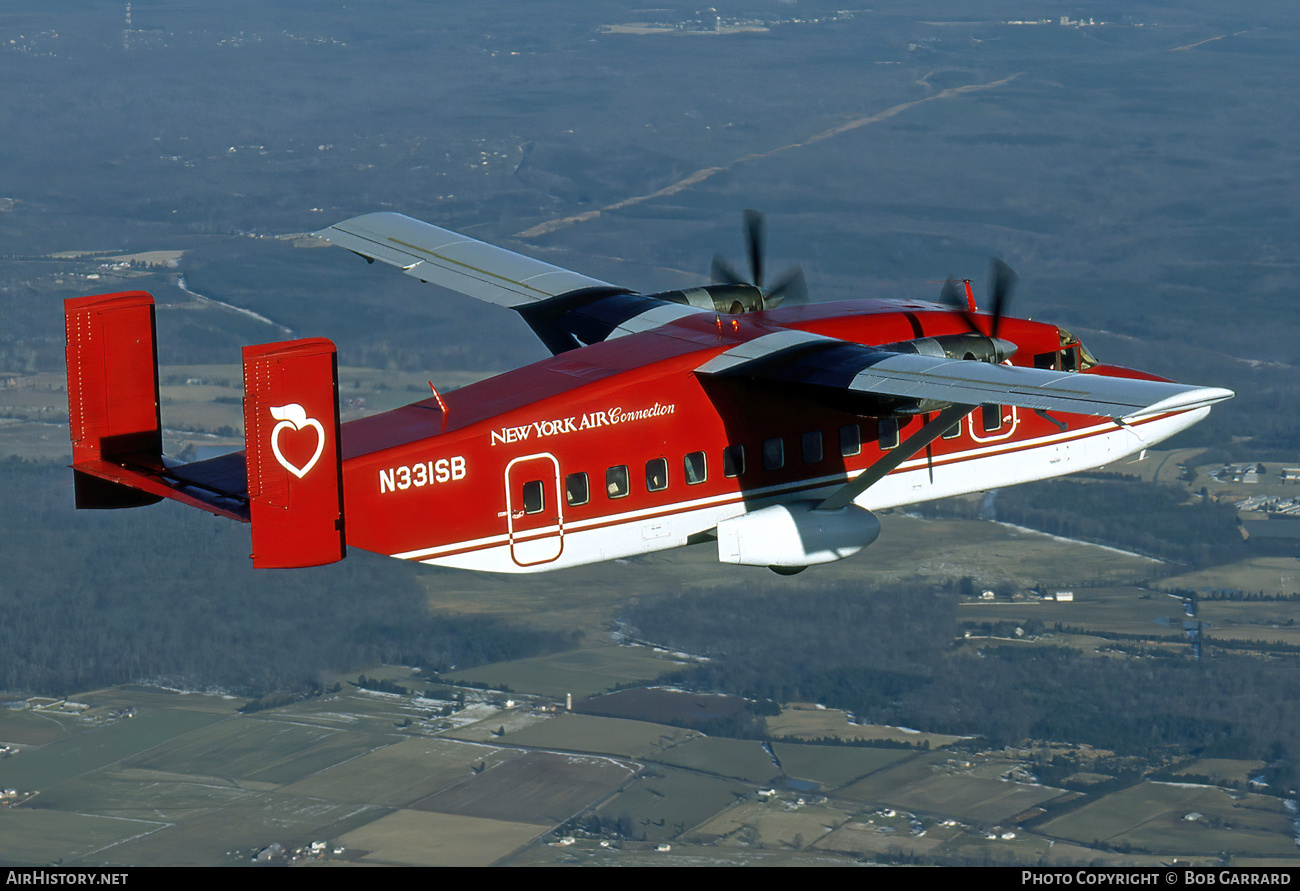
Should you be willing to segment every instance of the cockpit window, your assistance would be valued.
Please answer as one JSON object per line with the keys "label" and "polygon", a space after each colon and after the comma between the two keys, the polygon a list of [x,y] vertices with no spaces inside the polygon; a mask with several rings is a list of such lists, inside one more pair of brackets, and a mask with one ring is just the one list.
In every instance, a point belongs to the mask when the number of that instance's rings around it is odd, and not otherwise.
{"label": "cockpit window", "polygon": [[[1059,339],[1063,361],[1062,366],[1063,370],[1084,370],[1099,364],[1097,360],[1083,344],[1071,332],[1066,329],[1058,327]],[[1077,368],[1070,365],[1073,358],[1070,354],[1075,352],[1077,347]]]}

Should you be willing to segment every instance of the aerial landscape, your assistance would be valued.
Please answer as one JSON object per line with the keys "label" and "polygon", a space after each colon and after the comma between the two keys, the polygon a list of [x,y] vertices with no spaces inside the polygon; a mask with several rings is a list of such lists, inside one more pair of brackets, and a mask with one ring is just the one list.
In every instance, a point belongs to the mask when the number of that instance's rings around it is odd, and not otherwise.
{"label": "aerial landscape", "polygon": [[[19,0],[0,10],[0,102],[10,129],[0,148],[0,561],[0,863],[23,866],[276,865],[1300,865],[1300,392],[1293,279],[1300,261],[1296,107],[1300,21],[1282,1],[1231,12],[1214,3],[921,2],[847,10],[819,0],[745,0],[712,8],[639,6],[625,2],[288,4],[96,1],[71,9]],[[643,295],[707,285],[718,256],[743,267],[742,213],[765,212],[768,281],[799,265],[814,310],[860,297],[939,302],[952,281],[970,280],[981,310],[1001,301],[994,256],[1019,273],[1008,315],[1068,328],[1102,362],[1236,395],[1166,442],[1080,474],[1013,486],[966,481],[963,496],[885,506],[863,552],[788,576],[725,561],[712,541],[536,574],[500,575],[389,559],[356,545],[340,563],[303,569],[254,569],[248,527],[167,502],[132,510],[74,511],[63,300],[140,290],[155,297],[162,451],[185,462],[245,449],[244,345],[326,336],[337,344],[338,415],[345,424],[433,396],[453,406],[484,379],[549,358],[529,319],[331,248],[328,228],[363,214],[394,211]],[[467,529],[470,510],[447,495],[431,511]]]}

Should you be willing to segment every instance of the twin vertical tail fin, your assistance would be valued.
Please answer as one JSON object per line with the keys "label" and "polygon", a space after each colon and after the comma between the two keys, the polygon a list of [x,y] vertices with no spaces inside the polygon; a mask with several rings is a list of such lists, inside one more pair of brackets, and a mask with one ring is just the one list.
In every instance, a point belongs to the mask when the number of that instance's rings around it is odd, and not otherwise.
{"label": "twin vertical tail fin", "polygon": [[302,567],[334,562],[346,556],[335,346],[321,337],[244,348],[244,409],[245,451],[182,465],[163,458],[153,297],[140,291],[65,300],[70,429],[77,508],[120,508],[142,506],[167,498],[252,525],[254,567]]}
{"label": "twin vertical tail fin", "polygon": [[65,300],[66,347],[70,434],[73,445],[75,504],[80,509],[123,508],[155,503],[162,497],[115,481],[103,472],[123,463],[150,468],[161,467],[161,435],[153,297],[142,291]]}
{"label": "twin vertical tail fin", "polygon": [[343,518],[342,469],[339,440],[336,346],[326,338],[318,338],[248,347],[244,348],[244,419],[248,497],[251,516],[254,566],[261,567],[292,567],[318,565],[343,559],[346,551]]}

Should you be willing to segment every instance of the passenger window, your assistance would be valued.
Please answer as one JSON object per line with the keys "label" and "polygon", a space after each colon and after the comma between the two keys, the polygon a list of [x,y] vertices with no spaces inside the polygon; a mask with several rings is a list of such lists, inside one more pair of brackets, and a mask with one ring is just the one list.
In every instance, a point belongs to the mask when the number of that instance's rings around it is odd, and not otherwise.
{"label": "passenger window", "polygon": [[745,453],[743,445],[729,445],[723,449],[723,471],[725,477],[732,478],[745,473]]}
{"label": "passenger window", "polygon": [[764,440],[762,447],[762,457],[764,469],[770,471],[780,470],[784,465],[784,446],[782,437]]}
{"label": "passenger window", "polygon": [[688,485],[695,485],[705,482],[707,478],[706,456],[703,450],[686,454],[684,462],[685,479]]}
{"label": "passenger window", "polygon": [[861,434],[859,424],[850,424],[841,427],[839,431],[840,453],[842,457],[854,456],[861,453]]}
{"label": "passenger window", "polygon": [[984,404],[982,407],[982,424],[984,432],[994,432],[999,430],[1002,425],[1002,406],[997,404]]}
{"label": "passenger window", "polygon": [[1039,369],[1050,370],[1057,370],[1058,366],[1058,353],[1054,351],[1050,352],[1040,353],[1034,356],[1034,367]]}
{"label": "passenger window", "polygon": [[883,450],[889,450],[899,446],[899,424],[897,418],[881,418],[878,423],[878,445]]}
{"label": "passenger window", "polygon": [[629,492],[629,473],[626,464],[607,468],[607,494],[610,499],[624,498]]}
{"label": "passenger window", "polygon": [[959,437],[961,433],[962,422],[958,421],[943,432],[942,439],[949,440]]}
{"label": "passenger window", "polygon": [[540,480],[524,482],[522,489],[524,513],[529,514],[540,513],[544,508],[545,501],[544,492],[544,483]]}
{"label": "passenger window", "polygon": [[589,499],[589,488],[588,477],[585,472],[581,472],[567,475],[565,481],[566,501],[569,506],[585,505]]}
{"label": "passenger window", "polygon": [[802,434],[801,441],[801,452],[803,463],[812,464],[820,462],[823,457],[823,448],[822,435],[820,431],[813,431]]}
{"label": "passenger window", "polygon": [[646,482],[647,490],[651,492],[661,491],[667,488],[668,482],[668,471],[666,458],[657,458],[647,462],[645,467],[646,473]]}

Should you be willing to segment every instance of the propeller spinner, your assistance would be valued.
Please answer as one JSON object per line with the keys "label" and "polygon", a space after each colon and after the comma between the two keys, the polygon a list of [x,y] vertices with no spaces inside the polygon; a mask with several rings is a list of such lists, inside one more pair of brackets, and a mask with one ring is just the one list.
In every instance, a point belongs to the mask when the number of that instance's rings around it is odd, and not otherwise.
{"label": "propeller spinner", "polygon": [[[766,236],[764,215],[757,210],[747,209],[744,213],[746,250],[749,258],[750,276],[748,281],[719,255],[715,255],[712,265],[712,278],[720,285],[745,286],[756,290],[754,305],[750,306],[744,301],[739,301],[744,311],[774,308],[786,301],[792,304],[808,303],[808,292],[803,272],[800,266],[791,267],[772,287],[764,287],[764,264]],[[710,292],[716,291],[716,286],[710,286]]]}
{"label": "propeller spinner", "polygon": [[988,290],[991,296],[991,309],[992,321],[988,331],[983,330],[977,323],[973,300],[969,299],[969,280],[959,281],[950,276],[946,280],[941,291],[939,302],[950,307],[959,314],[973,333],[997,338],[1001,323],[1009,307],[1011,297],[1019,277],[1012,268],[999,258],[991,258]]}
{"label": "propeller spinner", "polygon": [[949,275],[941,289],[939,302],[957,312],[972,333],[965,335],[949,335],[933,339],[942,342],[943,351],[951,357],[1001,363],[1017,351],[1016,345],[998,337],[1002,321],[1009,307],[1011,296],[1019,276],[1001,259],[993,258],[990,263],[989,284],[991,320],[987,331],[980,327],[968,279],[959,281]]}

